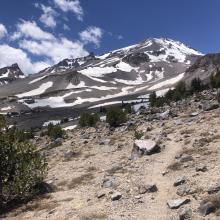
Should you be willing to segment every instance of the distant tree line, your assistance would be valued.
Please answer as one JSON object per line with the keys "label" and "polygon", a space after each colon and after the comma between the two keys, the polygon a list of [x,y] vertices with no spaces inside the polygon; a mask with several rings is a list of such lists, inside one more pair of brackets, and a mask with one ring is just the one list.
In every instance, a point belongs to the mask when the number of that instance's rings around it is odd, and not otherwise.
{"label": "distant tree line", "polygon": [[[194,78],[191,82],[189,87],[187,88],[186,84],[184,81],[180,81],[175,87],[175,88],[171,90],[171,89],[167,91],[167,93],[163,96],[157,97],[156,92],[152,92],[150,95],[149,100],[151,108],[152,107],[159,107],[164,105],[165,104],[169,104],[174,101],[175,102],[183,99],[188,97],[189,96],[202,91],[209,88],[211,89],[216,88],[220,88],[220,70],[218,69],[215,75],[213,72],[209,78],[209,83],[205,84],[202,82],[200,78]],[[219,96],[219,102],[220,100],[220,94]]]}

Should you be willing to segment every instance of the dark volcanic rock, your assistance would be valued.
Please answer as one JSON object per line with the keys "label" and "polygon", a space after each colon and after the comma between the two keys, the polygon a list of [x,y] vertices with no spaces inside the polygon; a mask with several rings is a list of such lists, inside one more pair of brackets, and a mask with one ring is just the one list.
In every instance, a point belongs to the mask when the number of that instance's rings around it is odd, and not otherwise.
{"label": "dark volcanic rock", "polygon": [[150,59],[148,55],[144,53],[132,53],[134,54],[130,54],[123,58],[122,61],[123,61],[132,65],[136,65],[136,66],[150,61]]}

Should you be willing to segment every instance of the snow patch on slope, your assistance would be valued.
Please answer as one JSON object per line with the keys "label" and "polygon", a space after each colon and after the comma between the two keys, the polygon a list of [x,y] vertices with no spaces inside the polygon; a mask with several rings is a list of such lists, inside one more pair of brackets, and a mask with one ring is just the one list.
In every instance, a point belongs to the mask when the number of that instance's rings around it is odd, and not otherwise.
{"label": "snow patch on slope", "polygon": [[18,97],[21,98],[23,97],[34,96],[42,94],[48,89],[53,86],[53,82],[45,82],[47,83],[43,83],[39,88],[32,90],[31,91],[15,95]]}
{"label": "snow patch on slope", "polygon": [[29,82],[29,84],[32,84],[41,80],[45,78],[46,77],[48,76],[43,76],[41,77],[40,77]]}
{"label": "snow patch on slope", "polygon": [[156,84],[149,88],[148,90],[156,90],[160,88],[165,86],[172,85],[178,82],[183,78],[185,73],[182,73],[177,76],[172,78]]}

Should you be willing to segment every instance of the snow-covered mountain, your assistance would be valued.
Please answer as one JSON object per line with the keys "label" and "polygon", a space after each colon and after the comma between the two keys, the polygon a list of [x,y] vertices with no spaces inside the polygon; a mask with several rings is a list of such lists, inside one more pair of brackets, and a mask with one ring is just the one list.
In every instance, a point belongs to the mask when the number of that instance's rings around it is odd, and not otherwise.
{"label": "snow-covered mountain", "polygon": [[18,64],[14,64],[8,67],[5,67],[0,69],[0,85],[7,84],[11,82],[16,79],[20,78],[24,78],[25,77],[24,74],[19,67]]}
{"label": "snow-covered mountain", "polygon": [[0,105],[0,113],[2,108],[12,111],[26,111],[36,109],[44,109],[71,108],[75,109],[84,108],[90,108],[128,100],[136,99],[150,93],[154,90],[161,94],[180,80],[184,78],[185,72],[202,54],[180,42],[169,39],[161,38],[152,38],[131,46],[123,48],[98,56],[91,54],[89,56],[76,59],[66,59],[53,66],[43,70],[36,74],[31,75],[21,80],[16,80],[9,84],[0,87],[0,99],[6,99],[10,101],[4,101],[4,105]]}

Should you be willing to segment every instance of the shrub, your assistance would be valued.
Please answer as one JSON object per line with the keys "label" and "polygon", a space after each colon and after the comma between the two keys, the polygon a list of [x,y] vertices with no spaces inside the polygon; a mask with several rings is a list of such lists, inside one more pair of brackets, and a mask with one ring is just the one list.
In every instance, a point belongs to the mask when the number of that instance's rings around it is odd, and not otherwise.
{"label": "shrub", "polygon": [[191,82],[191,91],[192,93],[202,91],[204,87],[200,78],[194,78]]}
{"label": "shrub", "polygon": [[106,122],[110,124],[110,126],[115,127],[116,127],[127,121],[127,116],[126,112],[122,109],[118,107],[113,107],[111,108],[107,111],[107,113]]}
{"label": "shrub", "polygon": [[123,107],[127,114],[131,114],[132,112],[132,107],[130,103],[127,104],[126,103],[124,107]]}
{"label": "shrub", "polygon": [[34,134],[32,129],[28,131],[22,130],[17,129],[14,125],[12,128],[7,129],[7,134],[6,134],[9,140],[13,142],[17,141],[18,142],[24,142],[29,140],[33,138],[34,138]]}
{"label": "shrub", "polygon": [[149,97],[149,102],[151,107],[154,107],[156,105],[157,97],[156,92],[155,91],[151,93]]}
{"label": "shrub", "polygon": [[[37,147],[26,141],[22,141],[16,137],[16,133],[8,130],[5,127],[4,131],[0,133],[0,190],[0,213],[11,206],[16,202],[24,200],[30,198],[35,195],[39,192],[39,188],[37,187],[42,181],[46,171],[46,162],[44,156],[35,148]],[[9,132],[11,132],[9,136]]]}
{"label": "shrub", "polygon": [[100,121],[100,118],[98,114],[97,113],[93,114],[87,113],[82,113],[79,120],[79,126],[82,127],[95,127],[98,121]]}
{"label": "shrub", "polygon": [[64,134],[64,132],[61,127],[60,125],[53,125],[51,122],[48,126],[47,135],[52,139],[62,138]]}
{"label": "shrub", "polygon": [[4,116],[2,115],[0,115],[0,131],[4,128],[6,127],[6,121]]}
{"label": "shrub", "polygon": [[134,136],[136,140],[137,138],[138,140],[142,138],[144,135],[144,133],[140,131],[135,130]]}

